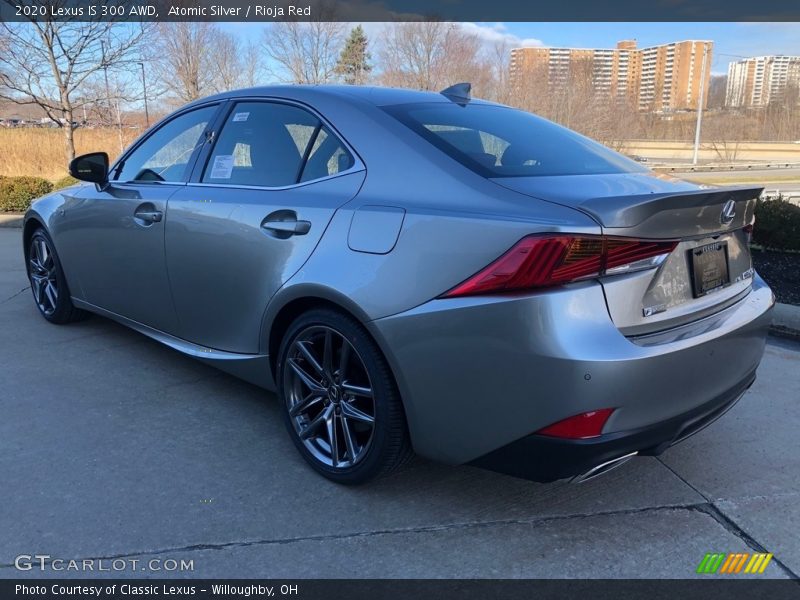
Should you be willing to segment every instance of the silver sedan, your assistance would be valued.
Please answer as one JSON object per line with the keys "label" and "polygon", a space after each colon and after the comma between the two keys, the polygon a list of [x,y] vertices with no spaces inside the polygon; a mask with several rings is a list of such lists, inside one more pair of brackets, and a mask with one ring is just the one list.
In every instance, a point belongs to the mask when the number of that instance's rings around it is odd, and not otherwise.
{"label": "silver sedan", "polygon": [[763,352],[773,294],[752,268],[749,245],[758,188],[709,188],[666,177],[571,131],[523,111],[470,98],[468,84],[437,93],[358,87],[293,86],[239,90],[190,103],[153,126],[111,165],[103,152],[74,159],[69,171],[83,182],[36,200],[24,219],[24,251],[35,303],[44,318],[60,325],[94,313],[117,320],[181,352],[278,393],[291,439],[313,469],[339,483],[359,483],[393,471],[415,453],[450,464],[471,464],[541,481],[596,476],[636,455],[655,455],[711,422],[737,401],[752,383]]}

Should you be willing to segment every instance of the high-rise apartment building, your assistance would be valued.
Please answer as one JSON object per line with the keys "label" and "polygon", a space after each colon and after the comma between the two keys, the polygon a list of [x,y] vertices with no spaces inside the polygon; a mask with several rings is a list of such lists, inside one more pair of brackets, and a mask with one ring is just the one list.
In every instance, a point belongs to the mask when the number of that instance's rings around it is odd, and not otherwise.
{"label": "high-rise apartment building", "polygon": [[[638,49],[635,39],[618,42],[615,49],[554,48],[538,47],[512,49],[510,69],[512,81],[518,86],[534,85],[544,86],[553,91],[568,85],[573,86],[588,82],[594,94],[627,101],[642,110],[659,111],[696,110],[699,102],[701,81],[705,77],[705,89],[707,93],[710,77],[713,42],[691,40]],[[708,94],[704,93],[704,108]]]}
{"label": "high-rise apartment building", "polygon": [[772,55],[749,58],[729,63],[726,93],[726,106],[750,108],[767,106],[770,102],[783,100],[787,90],[790,86],[800,86],[800,56],[776,56]]}

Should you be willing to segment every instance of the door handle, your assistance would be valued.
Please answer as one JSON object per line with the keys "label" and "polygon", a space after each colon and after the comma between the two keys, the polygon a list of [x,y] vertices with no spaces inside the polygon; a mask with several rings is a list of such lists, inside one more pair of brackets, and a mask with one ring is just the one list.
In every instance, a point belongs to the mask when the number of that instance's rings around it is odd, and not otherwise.
{"label": "door handle", "polygon": [[267,230],[275,233],[283,237],[288,237],[292,235],[305,235],[310,231],[311,225],[310,221],[300,220],[283,221],[279,220],[272,220],[262,223],[261,227]]}
{"label": "door handle", "polygon": [[134,213],[135,218],[136,218],[147,223],[154,223],[162,221],[163,213],[159,211],[139,210]]}

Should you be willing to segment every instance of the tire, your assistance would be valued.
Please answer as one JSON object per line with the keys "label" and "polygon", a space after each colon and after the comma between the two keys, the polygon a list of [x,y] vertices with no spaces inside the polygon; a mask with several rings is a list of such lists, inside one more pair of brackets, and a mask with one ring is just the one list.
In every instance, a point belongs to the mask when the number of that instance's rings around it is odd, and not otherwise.
{"label": "tire", "polygon": [[88,312],[75,308],[71,301],[69,290],[61,264],[52,241],[44,229],[39,228],[32,234],[26,250],[26,268],[36,306],[43,317],[50,322],[56,324],[63,324],[83,320],[89,316]]}
{"label": "tire", "polygon": [[376,344],[361,324],[349,316],[331,309],[313,309],[301,315],[290,325],[281,343],[277,365],[278,393],[281,400],[286,427],[298,450],[311,467],[326,478],[341,484],[360,484],[393,472],[410,460],[412,452],[401,398],[387,362]]}

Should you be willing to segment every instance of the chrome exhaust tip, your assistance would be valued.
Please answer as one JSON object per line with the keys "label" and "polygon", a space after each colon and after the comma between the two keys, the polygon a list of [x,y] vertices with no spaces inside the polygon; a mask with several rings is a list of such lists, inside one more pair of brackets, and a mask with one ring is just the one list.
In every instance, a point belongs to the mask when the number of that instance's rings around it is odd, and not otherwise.
{"label": "chrome exhaust tip", "polygon": [[577,484],[585,482],[598,477],[620,466],[638,454],[638,450],[630,453],[610,460],[597,465],[585,472],[572,478],[569,482]]}

